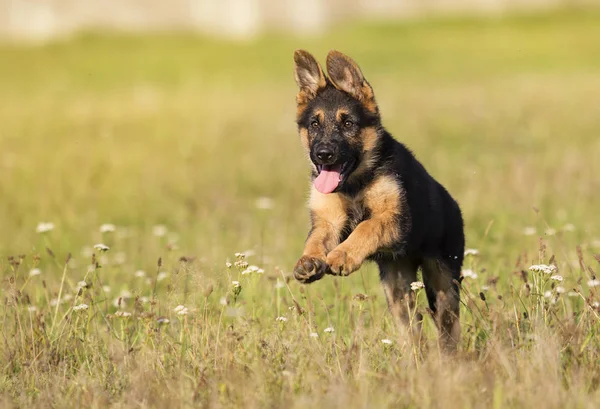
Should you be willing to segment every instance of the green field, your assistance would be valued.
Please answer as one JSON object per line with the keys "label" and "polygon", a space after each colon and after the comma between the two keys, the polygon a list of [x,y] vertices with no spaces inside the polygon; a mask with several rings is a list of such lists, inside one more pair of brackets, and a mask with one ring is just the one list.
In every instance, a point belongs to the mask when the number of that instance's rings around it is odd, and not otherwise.
{"label": "green field", "polygon": [[[2,340],[0,348],[0,407],[172,408],[203,407],[291,408],[322,407],[357,408],[598,408],[600,399],[600,286],[594,286],[600,260],[600,13],[570,13],[482,20],[446,19],[401,23],[365,23],[336,26],[325,36],[301,39],[273,32],[249,43],[234,43],[182,33],[143,35],[86,35],[42,45],[0,44],[0,249]],[[289,279],[308,231],[308,168],[295,127],[295,92],[292,55],[295,48],[306,48],[322,61],[332,47],[355,58],[373,87],[388,131],[411,148],[426,167],[456,197],[465,214],[467,245],[480,253],[466,258],[465,267],[478,275],[463,280],[462,343],[457,357],[440,357],[423,292],[418,295],[429,347],[419,352],[395,332],[373,264],[346,278],[329,277],[305,287]],[[264,269],[264,273],[241,274],[242,268],[225,266],[238,252],[247,252],[246,262]],[[564,282],[527,270],[537,263],[554,264]],[[41,222],[54,223],[51,232],[35,232]],[[99,242],[111,247],[106,253],[92,249]],[[115,224],[115,231],[100,232],[101,224]],[[182,315],[174,310],[179,304],[187,308]]]}

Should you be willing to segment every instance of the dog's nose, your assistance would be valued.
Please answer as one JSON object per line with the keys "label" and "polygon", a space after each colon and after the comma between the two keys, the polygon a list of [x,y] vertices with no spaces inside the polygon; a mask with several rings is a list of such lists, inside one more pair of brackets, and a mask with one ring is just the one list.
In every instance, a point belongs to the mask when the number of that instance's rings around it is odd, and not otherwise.
{"label": "dog's nose", "polygon": [[321,147],[316,153],[317,158],[320,160],[324,162],[328,162],[333,158],[334,154],[333,150],[331,148],[327,147]]}

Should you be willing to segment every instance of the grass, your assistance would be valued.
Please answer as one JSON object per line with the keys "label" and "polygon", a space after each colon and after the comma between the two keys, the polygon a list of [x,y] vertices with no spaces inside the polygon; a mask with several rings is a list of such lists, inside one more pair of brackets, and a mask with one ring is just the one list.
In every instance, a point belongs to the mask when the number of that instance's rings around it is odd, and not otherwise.
{"label": "grass", "polygon": [[[600,14],[581,12],[484,20],[437,20],[398,24],[364,23],[337,27],[322,37],[303,40],[273,33],[251,43],[237,44],[179,33],[136,36],[91,34],[38,46],[0,44],[0,213],[0,270],[2,275],[0,404],[4,407],[303,407],[504,408],[510,407],[595,408],[600,400],[600,289],[593,286],[599,258],[600,146],[600,77]],[[424,333],[429,345],[423,353],[413,350],[394,330],[374,267],[369,264],[347,279],[327,278],[306,288],[288,279],[309,227],[305,204],[308,171],[295,130],[292,51],[303,46],[322,58],[330,47],[355,56],[374,88],[387,126],[459,200],[465,216],[468,247],[479,249],[479,255],[467,257],[465,267],[478,275],[463,280],[462,349],[455,358],[441,358],[437,351],[433,321],[427,316]],[[556,265],[562,283],[528,269],[538,263]],[[244,262],[264,268],[264,273],[243,274]],[[55,224],[47,233],[35,232],[41,221]],[[106,253],[91,247],[99,242],[111,247]],[[419,294],[419,309],[426,313],[425,294]],[[99,231],[104,223],[115,224],[115,231]],[[247,252],[243,261],[234,253]]]}

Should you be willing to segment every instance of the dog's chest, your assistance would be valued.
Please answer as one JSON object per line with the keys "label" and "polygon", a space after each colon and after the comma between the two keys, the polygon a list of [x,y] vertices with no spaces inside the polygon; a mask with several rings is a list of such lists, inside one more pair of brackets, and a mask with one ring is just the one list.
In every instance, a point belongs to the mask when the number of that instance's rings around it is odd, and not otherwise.
{"label": "dog's chest", "polygon": [[347,217],[346,228],[348,234],[354,230],[358,224],[366,219],[370,216],[370,210],[365,206],[363,198],[358,198],[348,199],[345,204],[346,216]]}

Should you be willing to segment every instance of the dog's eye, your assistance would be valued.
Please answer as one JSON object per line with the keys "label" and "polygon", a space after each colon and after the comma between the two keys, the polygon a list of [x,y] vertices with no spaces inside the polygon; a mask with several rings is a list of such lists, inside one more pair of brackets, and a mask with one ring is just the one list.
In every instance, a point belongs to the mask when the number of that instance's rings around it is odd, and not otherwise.
{"label": "dog's eye", "polygon": [[311,126],[314,128],[318,128],[319,126],[319,122],[315,120],[314,119],[311,123]]}
{"label": "dog's eye", "polygon": [[348,120],[344,122],[344,126],[345,128],[349,128],[353,126],[354,125],[352,121]]}

